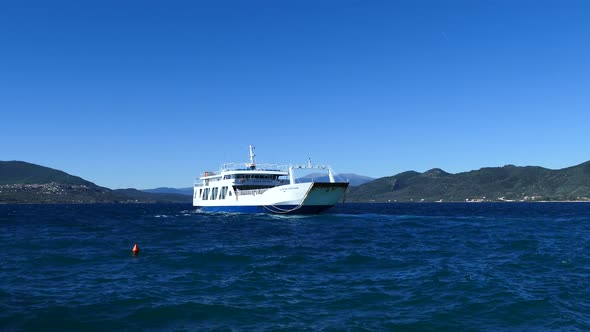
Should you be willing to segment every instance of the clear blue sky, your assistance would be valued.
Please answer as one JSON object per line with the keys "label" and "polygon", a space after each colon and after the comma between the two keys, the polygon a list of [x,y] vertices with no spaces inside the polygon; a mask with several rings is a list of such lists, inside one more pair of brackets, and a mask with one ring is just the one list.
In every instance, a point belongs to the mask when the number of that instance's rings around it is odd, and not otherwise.
{"label": "clear blue sky", "polygon": [[436,166],[452,172],[509,164],[562,168],[590,160],[590,2],[586,1],[256,1],[47,1],[7,0],[0,3],[0,160],[22,160],[59,169],[111,188],[188,187],[203,170],[216,170],[222,162],[247,160],[249,144],[255,144],[258,162],[293,163],[312,161],[331,164],[338,173],[352,172],[373,177],[389,176],[405,170],[425,171]]}

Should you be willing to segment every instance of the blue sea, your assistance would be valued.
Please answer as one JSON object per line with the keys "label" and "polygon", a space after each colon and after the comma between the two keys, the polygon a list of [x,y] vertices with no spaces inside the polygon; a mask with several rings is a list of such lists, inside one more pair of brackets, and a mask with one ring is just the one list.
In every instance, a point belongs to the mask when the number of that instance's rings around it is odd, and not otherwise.
{"label": "blue sea", "polygon": [[[185,204],[101,205],[0,205],[0,330],[60,331],[219,330],[237,331],[282,330],[288,331],[463,330],[493,331],[590,330],[590,203],[433,203],[401,204],[344,204],[320,215],[296,216],[202,213]],[[135,242],[141,251],[135,257],[131,251]]]}

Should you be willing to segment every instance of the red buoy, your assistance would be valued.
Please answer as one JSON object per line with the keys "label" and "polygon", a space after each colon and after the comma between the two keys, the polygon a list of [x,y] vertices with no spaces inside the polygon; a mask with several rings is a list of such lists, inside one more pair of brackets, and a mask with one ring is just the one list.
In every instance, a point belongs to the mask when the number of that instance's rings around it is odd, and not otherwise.
{"label": "red buoy", "polygon": [[134,244],[134,246],[132,250],[133,254],[135,254],[139,253],[139,249],[137,245],[138,244]]}

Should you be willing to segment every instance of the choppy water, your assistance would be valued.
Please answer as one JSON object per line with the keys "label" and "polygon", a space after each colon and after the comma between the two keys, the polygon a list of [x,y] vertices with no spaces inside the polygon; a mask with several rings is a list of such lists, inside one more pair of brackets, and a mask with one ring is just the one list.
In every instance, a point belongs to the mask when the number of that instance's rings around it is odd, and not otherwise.
{"label": "choppy water", "polygon": [[[0,205],[0,330],[326,330],[590,330],[590,203],[505,204],[400,204],[346,205],[337,207],[328,214],[308,216],[288,216],[197,213],[188,205]],[[135,242],[142,251],[135,258],[130,253]]]}

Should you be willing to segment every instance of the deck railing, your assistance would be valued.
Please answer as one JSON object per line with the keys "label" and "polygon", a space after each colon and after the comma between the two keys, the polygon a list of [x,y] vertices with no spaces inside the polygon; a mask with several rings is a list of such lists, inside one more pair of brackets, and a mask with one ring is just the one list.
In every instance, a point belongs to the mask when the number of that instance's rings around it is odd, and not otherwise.
{"label": "deck railing", "polygon": [[[284,172],[288,171],[288,166],[284,165],[273,164],[267,163],[257,163],[255,171],[279,171]],[[246,163],[225,163],[220,168],[221,171],[248,171],[253,169],[248,168]]]}

